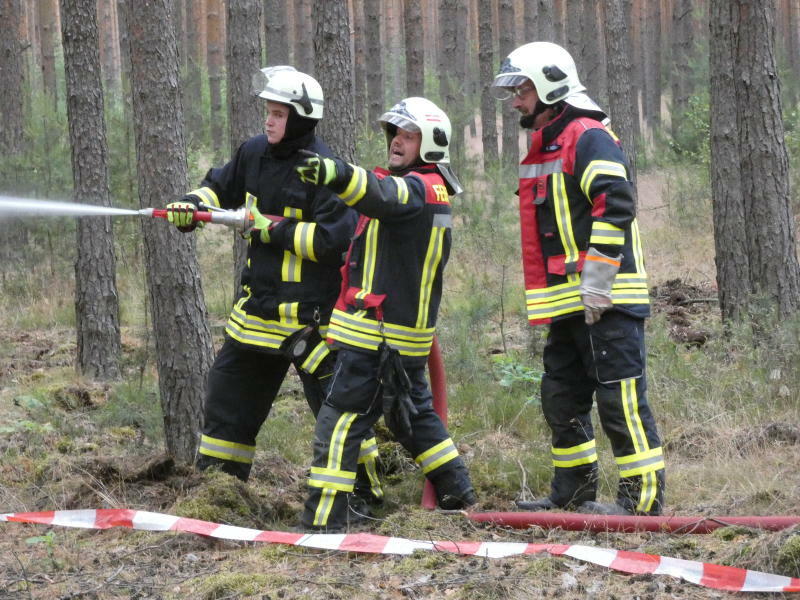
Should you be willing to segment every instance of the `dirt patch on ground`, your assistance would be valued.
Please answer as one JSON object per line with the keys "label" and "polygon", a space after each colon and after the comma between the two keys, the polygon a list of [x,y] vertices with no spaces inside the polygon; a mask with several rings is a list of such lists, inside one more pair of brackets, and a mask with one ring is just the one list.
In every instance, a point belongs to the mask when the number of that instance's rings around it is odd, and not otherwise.
{"label": "dirt patch on ground", "polygon": [[655,314],[664,313],[669,324],[669,337],[676,342],[690,346],[701,346],[709,340],[712,334],[707,325],[711,319],[717,318],[719,314],[716,290],[709,286],[695,285],[679,279],[672,279],[651,288],[652,309]]}

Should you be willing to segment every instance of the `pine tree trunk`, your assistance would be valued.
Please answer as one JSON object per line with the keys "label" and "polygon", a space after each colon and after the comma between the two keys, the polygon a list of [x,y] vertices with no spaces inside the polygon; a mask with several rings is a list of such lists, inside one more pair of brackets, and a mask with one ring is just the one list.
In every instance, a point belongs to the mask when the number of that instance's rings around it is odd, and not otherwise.
{"label": "pine tree trunk", "polygon": [[382,3],[378,0],[364,0],[365,26],[365,35],[367,52],[366,57],[366,72],[368,107],[368,118],[370,126],[375,130],[380,130],[377,120],[384,111],[384,92],[381,39],[380,33],[381,16],[380,11]]}
{"label": "pine tree trunk", "polygon": [[[193,234],[182,234],[164,222],[142,219],[142,227],[144,236],[148,286],[156,349],[160,396],[163,413],[167,451],[179,462],[192,463],[198,443],[206,378],[213,354]],[[127,20],[130,26],[133,106],[135,123],[140,206],[145,207],[160,207],[184,194],[187,187],[186,155],[179,89],[177,47],[173,29],[163,25],[170,22],[172,1],[168,0],[137,0],[129,2]]]}
{"label": "pine tree trunk", "polygon": [[[182,95],[184,102],[185,121],[189,126],[190,144],[194,147],[206,143],[207,127],[208,120],[203,105],[204,71],[206,63],[207,44],[206,39],[206,0],[186,0],[187,25],[195,34],[189,36],[186,76],[182,88]],[[129,2],[137,0],[126,0]]]}
{"label": "pine tree trunk", "polygon": [[211,140],[214,163],[218,164],[223,162],[226,144],[224,140],[225,134],[225,124],[222,109],[222,82],[224,75],[222,0],[207,0],[207,55],[209,87]]}
{"label": "pine tree trunk", "polygon": [[2,123],[0,130],[0,154],[6,156],[18,154],[24,147],[24,105],[23,80],[24,64],[18,28],[21,17],[21,6],[19,0],[2,0],[0,4],[0,119]]}
{"label": "pine tree trunk", "polygon": [[39,37],[41,52],[41,67],[43,88],[46,94],[51,101],[53,112],[57,111],[58,101],[58,92],[55,67],[55,40],[57,17],[57,0],[37,0]]}
{"label": "pine tree trunk", "polygon": [[[107,207],[111,205],[109,197],[108,156],[102,83],[100,77],[99,43],[95,0],[61,0],[61,17],[66,83],[66,91],[75,201]],[[99,379],[113,379],[119,377],[120,337],[118,297],[115,278],[116,270],[113,231],[110,217],[79,218],[77,228],[77,258],[75,268],[75,292],[77,351],[77,369],[82,375]]]}
{"label": "pine tree trunk", "polygon": [[313,33],[312,13],[317,11],[320,3],[315,3],[313,9],[308,0],[295,0],[294,7],[294,28],[295,32],[294,39],[294,65],[298,70],[314,76],[314,62],[315,64]]}
{"label": "pine tree trunk", "polygon": [[556,32],[555,7],[554,0],[536,0],[537,8],[537,27],[535,39],[530,41],[548,41],[558,43],[558,36]]}
{"label": "pine tree trunk", "polygon": [[355,119],[352,86],[352,72],[350,52],[350,30],[347,0],[328,0],[316,6],[314,13],[314,53],[316,62],[315,67],[320,84],[325,92],[325,117],[317,128],[320,133],[336,155],[348,161],[353,161],[355,156]]}
{"label": "pine tree trunk", "polygon": [[788,157],[785,143],[778,71],[775,56],[775,5],[771,3],[754,3],[747,0],[731,0],[732,10],[739,11],[734,48],[734,69],[737,101],[742,187],[747,228],[748,253],[743,257],[750,260],[750,292],[756,296],[763,296],[772,305],[776,306],[781,317],[793,316],[800,305],[800,267],[798,263],[794,218],[791,212]]}
{"label": "pine tree trunk", "polygon": [[281,0],[264,0],[265,43],[266,47],[266,65],[290,65],[289,53],[290,45],[287,18],[287,4]]}
{"label": "pine tree trunk", "polygon": [[674,0],[672,20],[672,66],[670,74],[671,82],[671,129],[673,139],[679,140],[684,118],[689,108],[689,98],[691,91],[690,83],[694,67],[691,59],[692,33],[692,0]]}
{"label": "pine tree trunk", "polygon": [[463,121],[460,117],[460,103],[456,93],[456,86],[460,83],[456,80],[454,67],[458,59],[456,52],[457,44],[456,38],[458,33],[456,29],[458,0],[439,0],[439,29],[440,49],[438,71],[438,77],[440,85],[440,96],[443,105],[441,107],[449,117],[453,126],[450,144],[450,151],[453,162],[459,163],[463,154]]}
{"label": "pine tree trunk", "polygon": [[660,2],[651,2],[643,12],[643,64],[645,81],[643,103],[645,120],[652,132],[660,126],[661,82],[661,21]]}
{"label": "pine tree trunk", "polygon": [[537,8],[539,3],[537,0],[523,0],[523,32],[525,43],[539,41],[537,22],[538,20],[538,12]]}
{"label": "pine tree trunk", "polygon": [[367,115],[367,94],[366,71],[366,52],[364,6],[364,0],[352,0],[353,8],[353,24],[354,32],[353,49],[354,55],[353,59],[354,77],[354,102],[356,127],[360,130],[364,126]]}
{"label": "pine tree trunk", "polygon": [[[519,115],[511,106],[509,102],[503,102],[502,107],[502,162],[505,169],[516,168],[519,162]],[[515,49],[515,21],[514,8],[512,0],[500,0],[499,7],[499,53],[502,60]]]}
{"label": "pine tree trunk", "polygon": [[405,52],[406,62],[406,89],[405,96],[424,96],[424,57],[422,11],[420,0],[405,0],[404,11],[405,38],[406,42]]}
{"label": "pine tree trunk", "polygon": [[[246,140],[261,132],[263,128],[263,100],[253,94],[251,88],[252,75],[260,69],[261,57],[261,40],[260,36],[262,0],[238,0],[227,3],[226,36],[228,119],[230,127],[230,156],[234,155],[236,148]],[[245,265],[248,243],[237,231],[232,234],[233,244],[234,272],[232,299],[240,288],[241,272]]]}
{"label": "pine tree trunk", "polygon": [[482,83],[481,102],[481,135],[483,151],[483,168],[486,169],[496,164],[498,159],[497,130],[497,102],[492,93],[492,84],[496,69],[493,46],[494,48],[492,21],[492,6],[490,2],[479,2],[479,63],[480,79]]}
{"label": "pine tree trunk", "polygon": [[100,0],[97,2],[99,11],[100,61],[105,91],[112,97],[117,93],[119,86],[120,69],[119,64],[118,38],[116,34],[116,25],[117,21],[115,13],[116,0]]}
{"label": "pine tree trunk", "polygon": [[607,63],[609,113],[612,119],[611,126],[620,139],[630,164],[630,177],[636,186],[636,124],[638,117],[635,108],[635,97],[632,90],[629,38],[627,32],[623,3],[626,0],[604,0],[605,40]]}
{"label": "pine tree trunk", "polygon": [[590,95],[601,107],[607,107],[608,103],[606,56],[603,35],[604,28],[602,7],[597,4],[596,0],[583,0],[583,6],[581,11],[582,49],[582,57],[579,69],[581,80],[587,88]]}

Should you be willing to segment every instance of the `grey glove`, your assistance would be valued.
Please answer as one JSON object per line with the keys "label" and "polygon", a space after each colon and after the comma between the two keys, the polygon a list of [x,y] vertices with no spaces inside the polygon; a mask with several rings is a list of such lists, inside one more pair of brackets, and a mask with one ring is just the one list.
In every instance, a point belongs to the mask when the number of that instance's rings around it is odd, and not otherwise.
{"label": "grey glove", "polygon": [[622,254],[615,257],[609,257],[590,247],[586,255],[581,276],[580,290],[581,298],[584,308],[585,322],[590,326],[600,320],[602,314],[612,306],[612,296],[611,292],[613,283],[621,264]]}
{"label": "grey glove", "polygon": [[383,389],[383,411],[385,423],[389,429],[407,437],[412,433],[410,415],[417,416],[419,412],[410,396],[411,382],[402,364],[402,360],[398,351],[392,348],[383,341],[379,347],[379,360],[378,377]]}

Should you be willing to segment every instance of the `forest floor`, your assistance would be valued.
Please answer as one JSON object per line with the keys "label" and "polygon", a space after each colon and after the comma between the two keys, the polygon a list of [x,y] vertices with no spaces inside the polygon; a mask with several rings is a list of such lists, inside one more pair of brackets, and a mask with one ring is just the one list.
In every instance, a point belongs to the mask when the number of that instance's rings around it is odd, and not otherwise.
{"label": "forest floor", "polygon": [[[405,598],[458,599],[530,598],[663,600],[680,598],[709,599],[733,595],[665,576],[627,575],[570,558],[542,554],[494,559],[422,551],[406,556],[369,555],[262,543],[223,541],[192,534],[137,531],[120,528],[100,531],[0,522],[0,599],[199,599],[250,598],[261,600],[335,598],[352,600]],[[74,331],[66,326],[29,330],[0,329],[0,513],[97,508],[126,508],[168,513],[258,529],[290,531],[296,526],[304,495],[306,466],[302,449],[290,457],[276,445],[261,444],[250,482],[245,485],[230,477],[178,467],[162,454],[160,440],[148,435],[158,403],[152,388],[144,406],[132,400],[111,415],[119,390],[110,385],[90,383],[70,375],[74,358]],[[800,576],[800,537],[796,529],[777,533],[729,527],[709,535],[649,533],[628,534],[575,532],[537,528],[518,530],[478,524],[458,515],[427,511],[418,506],[422,483],[419,474],[379,428],[389,498],[370,525],[356,530],[420,540],[476,541],[575,544],[648,553]],[[755,417],[730,434],[745,461],[735,466],[722,450],[709,458],[709,448],[734,430],[707,421],[675,425],[668,419],[662,431],[676,493],[668,498],[667,515],[752,514],[800,514],[799,482],[800,436],[797,420],[777,423]],[[707,342],[718,318],[713,289],[713,261],[706,247],[679,248],[649,257],[654,310],[675,345],[698,348]],[[460,438],[456,419],[454,436],[469,463],[477,467],[482,455],[512,453],[521,442],[510,429],[490,428]],[[644,176],[640,187],[642,230],[656,232],[670,208],[662,203],[664,178]],[[309,432],[309,417],[296,380],[288,380],[268,424],[299,423]],[[481,511],[512,510],[514,493],[476,474]],[[726,472],[713,475],[718,494],[693,494],[692,489],[709,482],[693,471],[704,456],[723,465]],[[780,464],[771,486],[736,481],[737,473],[758,464],[767,469]],[[123,342],[126,364],[135,365],[146,343],[128,331]],[[148,390],[134,372],[129,370],[130,388]],[[503,466],[517,470],[510,459]]]}

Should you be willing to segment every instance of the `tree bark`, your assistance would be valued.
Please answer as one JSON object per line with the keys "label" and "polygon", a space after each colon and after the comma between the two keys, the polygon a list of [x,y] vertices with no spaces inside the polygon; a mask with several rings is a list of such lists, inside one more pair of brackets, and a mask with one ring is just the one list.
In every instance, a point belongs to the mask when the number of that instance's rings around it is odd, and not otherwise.
{"label": "tree bark", "polygon": [[[206,63],[207,44],[206,39],[206,0],[187,0],[187,26],[194,30],[194,35],[189,37],[186,75],[182,90],[186,123],[190,124],[190,146],[195,147],[206,142],[207,120],[203,106],[204,68]],[[126,0],[129,2],[137,0]]]}
{"label": "tree bark", "polygon": [[[263,131],[263,100],[253,94],[251,88],[251,79],[261,66],[261,40],[260,36],[262,0],[239,0],[227,3],[226,38],[228,121],[230,125],[230,156],[233,156],[239,144]],[[232,299],[240,288],[241,272],[245,264],[248,245],[246,241],[237,231],[232,234],[233,244],[234,272]]]}
{"label": "tree bark", "polygon": [[660,127],[661,81],[661,22],[660,1],[649,3],[646,9],[642,11],[643,19],[643,58],[644,82],[643,111],[646,122],[652,131]]}
{"label": "tree bark", "polygon": [[492,93],[492,84],[496,69],[493,46],[492,7],[490,2],[479,2],[479,61],[480,79],[482,83],[481,100],[481,135],[483,151],[483,168],[487,169],[491,165],[496,165],[498,158],[497,129],[496,119],[497,115],[497,102]]}
{"label": "tree bark", "polygon": [[21,6],[19,0],[1,0],[0,5],[0,152],[5,156],[20,154],[24,146],[24,116],[23,71],[24,64],[18,28],[21,17]]}
{"label": "tree bark", "polygon": [[287,15],[287,4],[281,0],[264,0],[265,43],[266,47],[266,65],[290,65],[289,53],[290,45],[289,41]]}
{"label": "tree bark", "polygon": [[754,3],[747,0],[738,0],[730,2],[735,18],[734,42],[735,58],[734,69],[738,116],[742,187],[747,227],[748,252],[745,256],[750,262],[750,293],[764,297],[777,308],[781,317],[793,316],[800,305],[800,267],[797,256],[794,223],[790,201],[788,156],[785,143],[779,82],[775,53],[775,5],[771,3]]}
{"label": "tree bark", "polygon": [[[103,88],[100,76],[99,43],[95,0],[61,0],[61,17],[70,140],[75,201],[109,207],[108,152],[104,114]],[[120,337],[118,296],[115,278],[116,266],[111,217],[79,218],[77,228],[77,256],[75,268],[75,294],[77,349],[77,369],[82,375],[99,379],[114,379],[119,377]]]}
{"label": "tree bark", "polygon": [[313,76],[315,63],[314,48],[315,44],[312,40],[314,31],[312,20],[312,12],[316,12],[320,5],[316,3],[313,9],[308,0],[295,0],[294,7],[294,23],[295,27],[294,46],[294,65],[298,70]]}
{"label": "tree bark", "polygon": [[607,58],[607,66],[609,115],[612,119],[611,127],[620,138],[630,164],[630,176],[636,188],[636,128],[635,124],[638,120],[633,92],[631,77],[630,49],[623,4],[624,0],[604,0],[605,43]]}
{"label": "tree bark", "polygon": [[673,139],[679,140],[684,119],[689,107],[689,97],[691,93],[691,80],[694,67],[691,57],[692,53],[692,0],[674,0],[672,20],[672,65],[670,77],[671,97],[671,129]]}
{"label": "tree bark", "polygon": [[559,37],[556,32],[555,7],[554,0],[536,0],[537,8],[537,24],[536,39],[530,41],[546,41],[559,43]]}
{"label": "tree bark", "polygon": [[[503,102],[502,107],[502,162],[505,169],[515,169],[519,162],[519,115],[511,106],[509,102]],[[514,8],[512,0],[500,0],[499,5],[499,55],[503,61],[515,48],[514,26],[515,22]]]}
{"label": "tree bark", "polygon": [[352,0],[353,8],[353,21],[354,37],[353,41],[354,95],[355,118],[356,126],[360,131],[364,125],[364,121],[367,117],[366,49],[365,34],[364,0]]}
{"label": "tree bark", "polygon": [[210,107],[211,144],[215,164],[224,162],[225,132],[225,124],[222,109],[222,82],[224,74],[223,25],[222,14],[223,4],[222,0],[207,0],[207,55]]}
{"label": "tree bark", "polygon": [[348,161],[353,161],[355,157],[355,119],[352,86],[352,65],[350,56],[349,19],[347,0],[329,0],[316,6],[314,13],[314,35],[315,69],[319,75],[318,79],[325,93],[325,108],[324,117],[317,129],[336,155]]}
{"label": "tree bark", "polygon": [[406,96],[424,96],[424,56],[422,10],[420,0],[405,0],[404,9],[405,38],[406,42],[405,52],[406,62]]}
{"label": "tree bark", "polygon": [[57,112],[58,100],[58,92],[55,65],[55,39],[57,19],[57,0],[38,0],[36,5],[38,9],[38,29],[41,52],[41,69],[43,88],[51,103],[53,112]]}
{"label": "tree bark", "polygon": [[579,70],[581,74],[581,80],[587,88],[590,95],[602,108],[608,105],[606,56],[603,36],[604,26],[602,7],[597,4],[596,0],[583,0],[583,6],[581,11],[581,24],[582,38],[581,42],[582,54]]}
{"label": "tree bark", "polygon": [[[142,219],[150,303],[156,348],[160,396],[163,413],[167,451],[179,462],[192,463],[198,443],[206,378],[212,361],[213,353],[193,234],[182,234],[161,221]],[[136,0],[128,3],[129,14],[132,72],[132,92],[135,123],[140,206],[158,207],[185,194],[187,184],[186,152],[180,100],[176,40],[171,27],[164,27],[170,20],[171,0]]]}
{"label": "tree bark", "polygon": [[103,81],[105,90],[113,98],[119,90],[120,72],[119,40],[116,26],[117,22],[116,11],[116,0],[99,0],[98,4],[99,14],[100,58]]}
{"label": "tree bark", "polygon": [[384,90],[382,58],[382,50],[380,41],[381,21],[380,8],[381,4],[379,0],[364,0],[365,22],[365,35],[367,52],[366,59],[366,65],[367,71],[366,75],[368,104],[368,117],[370,126],[376,131],[380,129],[377,120],[384,111]]}

